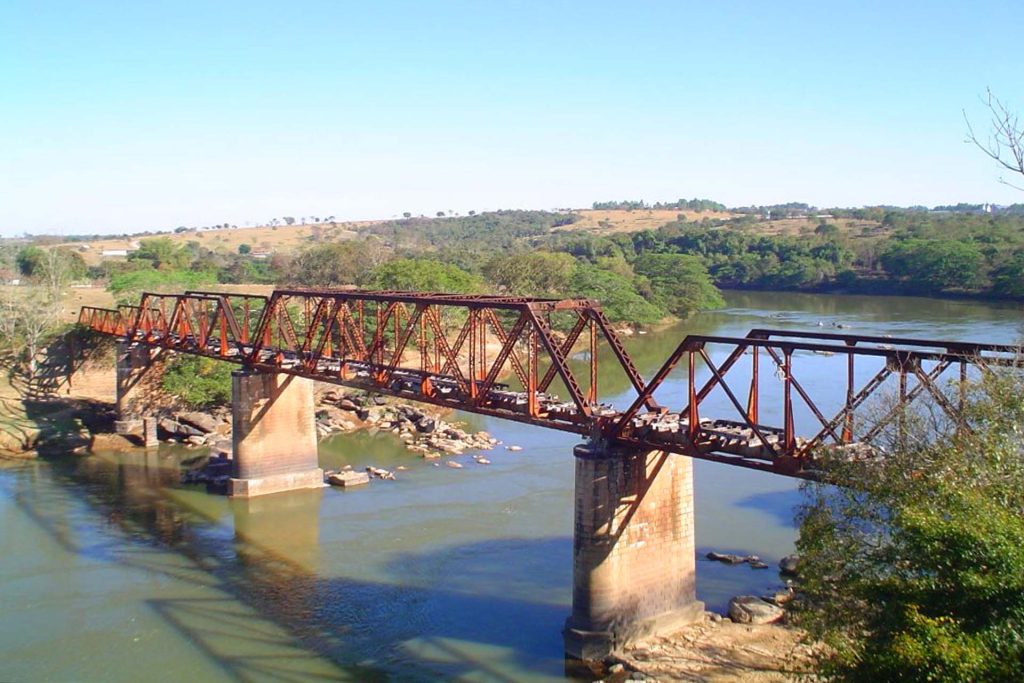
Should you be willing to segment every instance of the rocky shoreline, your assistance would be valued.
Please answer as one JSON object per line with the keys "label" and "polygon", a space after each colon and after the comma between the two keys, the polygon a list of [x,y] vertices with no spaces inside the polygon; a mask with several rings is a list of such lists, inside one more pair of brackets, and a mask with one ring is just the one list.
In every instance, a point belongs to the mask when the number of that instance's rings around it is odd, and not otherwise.
{"label": "rocky shoreline", "polygon": [[[389,432],[397,436],[409,452],[428,460],[435,460],[447,455],[461,455],[470,450],[480,451],[492,449],[500,443],[485,431],[471,433],[443,417],[451,411],[446,409],[405,403],[381,396],[332,388],[316,393],[316,431],[321,440],[337,434],[354,433],[363,430],[373,433]],[[158,436],[163,442],[181,444],[191,448],[209,447],[209,459],[198,460],[182,474],[184,483],[204,483],[216,486],[226,486],[232,452],[230,409],[217,408],[206,412],[190,411],[170,412],[158,421]],[[393,479],[395,473],[371,467],[364,473],[354,473],[349,469],[324,472],[326,483],[339,486],[354,486],[367,483],[370,478]],[[484,456],[473,457],[478,464],[491,464]],[[449,460],[447,465],[461,468],[460,463]],[[519,450],[514,446],[508,450]]]}

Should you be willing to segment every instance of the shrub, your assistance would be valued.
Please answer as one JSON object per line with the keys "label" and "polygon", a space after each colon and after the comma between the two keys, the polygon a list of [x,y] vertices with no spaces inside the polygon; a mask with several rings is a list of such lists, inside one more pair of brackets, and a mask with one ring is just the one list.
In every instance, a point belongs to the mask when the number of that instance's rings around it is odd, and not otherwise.
{"label": "shrub", "polygon": [[231,373],[234,368],[232,364],[203,357],[188,355],[180,355],[170,361],[162,380],[163,389],[178,398],[189,407],[195,409],[206,409],[214,406],[228,404],[231,400]]}
{"label": "shrub", "polygon": [[933,434],[934,445],[901,448],[879,460],[831,464],[832,476],[845,487],[809,485],[810,499],[802,509],[798,547],[802,555],[797,621],[831,646],[821,662],[823,675],[850,681],[1024,681],[1024,458],[1024,435],[1018,427],[1024,419],[1023,382],[1020,377],[991,375],[980,387],[969,409],[971,433]]}

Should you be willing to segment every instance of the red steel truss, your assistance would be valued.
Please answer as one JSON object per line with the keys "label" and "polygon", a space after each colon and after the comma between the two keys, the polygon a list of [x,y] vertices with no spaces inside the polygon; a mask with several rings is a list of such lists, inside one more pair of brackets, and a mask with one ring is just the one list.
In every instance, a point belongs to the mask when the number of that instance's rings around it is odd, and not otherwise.
{"label": "red steel truss", "polygon": [[[961,426],[968,369],[1020,363],[1017,347],[811,332],[753,330],[745,337],[688,335],[649,382],[643,379],[597,302],[590,300],[319,289],[281,289],[267,296],[197,291],[174,294],[144,293],[138,305],[111,309],[83,307],[78,322],[94,331],[145,345],[224,360],[265,371],[288,373],[374,392],[581,434],[641,448],[662,450],[800,477],[814,477],[814,454],[819,447],[844,448],[852,455],[879,455],[876,444],[894,429],[903,429],[908,407],[916,400]],[[631,388],[633,402],[622,411],[599,401],[598,358],[609,354]],[[670,410],[655,399],[674,369],[685,366],[686,405]],[[895,397],[882,414],[866,420],[858,413],[889,388]],[[827,372],[835,375],[826,392],[813,390],[807,377],[820,376],[822,357],[829,356]],[[736,411],[729,419],[703,417],[701,407],[716,401]],[[835,382],[845,383],[845,401],[831,407],[821,394],[835,395]],[[761,412],[775,412],[779,426],[765,426]],[[944,382],[947,371],[956,375],[952,395]],[[868,367],[869,380],[857,379],[860,365]]]}

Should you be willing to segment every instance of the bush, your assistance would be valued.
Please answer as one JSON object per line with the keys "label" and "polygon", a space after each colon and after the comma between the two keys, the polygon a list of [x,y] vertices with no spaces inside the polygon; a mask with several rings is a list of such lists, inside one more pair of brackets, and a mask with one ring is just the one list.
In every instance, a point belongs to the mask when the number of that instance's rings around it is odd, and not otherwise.
{"label": "bush", "polygon": [[208,358],[189,355],[179,355],[170,362],[162,379],[162,386],[165,391],[177,397],[191,409],[204,409],[230,403],[232,394],[231,383],[232,364]]}
{"label": "bush", "polygon": [[134,298],[141,291],[154,291],[195,289],[207,285],[215,284],[218,280],[213,272],[205,271],[179,270],[156,270],[149,268],[112,274],[108,288],[117,298]]}
{"label": "bush", "polygon": [[903,447],[883,459],[857,463],[832,463],[831,473],[846,488],[809,485],[810,499],[800,512],[801,579],[796,620],[832,647],[822,662],[822,674],[848,681],[1024,681],[1024,458],[1024,436],[1018,426],[1024,421],[1023,382],[1019,376],[991,376],[981,386],[969,409],[972,434],[939,435],[934,446]]}
{"label": "bush", "polygon": [[478,291],[482,284],[478,278],[453,265],[440,263],[431,259],[409,258],[391,261],[376,268],[371,275],[370,282],[373,288],[383,290],[394,290],[436,293],[468,293]]}

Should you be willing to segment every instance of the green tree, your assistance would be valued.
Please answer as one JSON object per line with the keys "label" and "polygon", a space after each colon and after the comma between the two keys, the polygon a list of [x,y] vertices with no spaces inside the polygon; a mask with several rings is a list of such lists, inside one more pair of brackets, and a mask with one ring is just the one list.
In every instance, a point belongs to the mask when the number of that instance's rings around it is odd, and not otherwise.
{"label": "green tree", "polygon": [[573,296],[596,299],[601,303],[605,312],[611,320],[638,324],[654,324],[667,317],[667,312],[646,300],[640,295],[631,281],[617,274],[586,264],[577,264],[569,284],[569,291]]}
{"label": "green tree", "polygon": [[478,278],[450,264],[444,264],[433,260],[420,258],[405,258],[391,261],[376,268],[370,276],[370,284],[374,289],[442,293],[468,293],[478,291],[482,284]]}
{"label": "green tree", "polygon": [[1024,297],[1024,251],[1015,252],[1010,260],[995,270],[992,275],[994,293],[1000,296],[1016,298]]}
{"label": "green tree", "polygon": [[358,242],[353,240],[314,246],[299,254],[291,263],[285,275],[285,279],[292,284],[304,286],[330,286],[360,284],[366,283],[371,271],[383,260],[383,252],[377,240],[372,239]]}
{"label": "green tree", "polygon": [[838,236],[839,232],[839,228],[834,224],[829,223],[825,221],[823,221],[817,225],[814,230],[815,234],[823,237],[832,238]]}
{"label": "green tree", "polygon": [[576,262],[569,254],[540,251],[514,253],[494,258],[484,266],[484,275],[490,283],[513,294],[524,295],[560,297],[566,293]]}
{"label": "green tree", "polygon": [[58,289],[66,283],[86,276],[88,269],[80,254],[67,248],[56,248],[44,249],[34,245],[30,245],[19,250],[16,257],[16,264],[21,274],[41,282],[46,281]]}
{"label": "green tree", "polygon": [[714,284],[702,260],[696,256],[680,254],[662,254],[650,253],[639,256],[633,263],[634,270],[650,280],[657,302],[665,309],[677,315],[684,316],[694,311],[718,307],[724,305],[724,301]]}
{"label": "green tree", "polygon": [[139,249],[130,253],[128,257],[129,261],[140,263],[145,262],[152,267],[158,269],[175,269],[188,268],[190,261],[190,255],[184,248],[168,238],[151,238],[140,241]]}
{"label": "green tree", "polygon": [[984,281],[984,258],[976,245],[970,242],[948,239],[908,239],[893,244],[880,258],[884,267],[891,275],[907,279],[913,284],[928,289],[940,290],[953,288],[972,289],[979,287]]}
{"label": "green tree", "polygon": [[966,415],[972,431],[919,430],[883,458],[830,462],[828,472],[838,486],[808,484],[809,498],[800,513],[800,577],[796,621],[831,647],[822,656],[822,674],[844,681],[1024,681],[1024,459],[1024,434],[1018,426],[1024,422],[1024,383],[1018,371],[1002,374],[991,373],[978,388]]}
{"label": "green tree", "polygon": [[243,243],[238,246],[238,253],[242,255],[246,255],[250,253],[252,249],[250,244]]}

